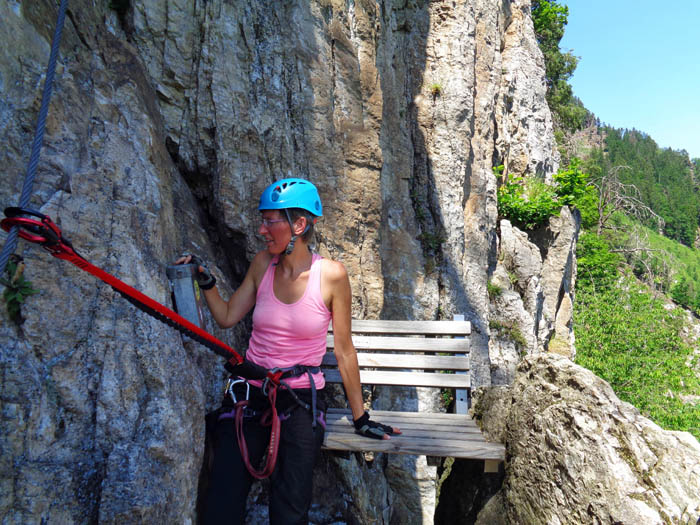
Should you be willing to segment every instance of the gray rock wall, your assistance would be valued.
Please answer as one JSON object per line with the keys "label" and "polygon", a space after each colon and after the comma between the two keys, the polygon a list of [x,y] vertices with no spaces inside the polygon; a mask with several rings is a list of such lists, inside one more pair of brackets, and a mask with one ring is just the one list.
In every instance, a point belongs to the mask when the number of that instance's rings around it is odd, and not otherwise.
{"label": "gray rock wall", "polygon": [[[162,302],[169,302],[163,268],[182,249],[196,250],[212,263],[224,290],[235,288],[257,248],[257,196],[275,178],[296,174],[310,178],[320,188],[326,214],[319,228],[318,250],[346,263],[353,283],[353,315],[370,318],[448,318],[462,312],[474,323],[474,384],[487,385],[502,375],[489,354],[490,308],[486,284],[497,265],[496,181],[490,168],[504,162],[512,173],[539,172],[547,176],[556,168],[550,115],[544,101],[543,63],[534,39],[528,0],[463,2],[306,0],[258,2],[178,0],[135,2],[122,18],[105,3],[73,0],[67,18],[51,108],[32,206],[51,216],[88,260]],[[28,277],[39,291],[23,305],[24,324],[17,326],[0,312],[1,430],[0,515],[5,522],[193,522],[204,442],[202,415],[217,403],[222,373],[219,359],[136,310],[95,279],[31,246],[22,245]],[[15,204],[31,143],[56,10],[53,0],[10,0],[0,3],[0,142],[4,172],[0,203]],[[324,473],[341,482],[340,503],[317,502],[317,521],[363,516],[380,521],[430,522],[435,502],[433,469],[421,458],[380,457],[369,466],[352,458],[348,464],[329,459]],[[245,348],[247,324],[230,332],[208,329],[237,348]],[[434,404],[424,393],[406,392],[406,398]]]}
{"label": "gray rock wall", "polygon": [[487,525],[518,523],[544,523],[695,524],[700,516],[700,444],[690,433],[666,431],[642,416],[636,408],[619,400],[608,384],[589,371],[556,354],[544,353],[529,357],[520,363],[512,386],[494,388],[480,396],[475,408],[488,435],[506,443],[508,460],[503,487],[482,510],[476,523]]}

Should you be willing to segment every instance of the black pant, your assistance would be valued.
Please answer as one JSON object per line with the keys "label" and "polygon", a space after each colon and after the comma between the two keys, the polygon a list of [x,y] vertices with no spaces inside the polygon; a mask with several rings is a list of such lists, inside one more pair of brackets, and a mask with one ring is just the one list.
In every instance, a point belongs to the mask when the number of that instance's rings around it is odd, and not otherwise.
{"label": "black pant", "polygon": [[[323,441],[324,429],[320,422],[313,429],[311,412],[300,407],[293,410],[290,416],[281,423],[279,448],[276,466],[271,478],[269,511],[271,524],[308,524],[308,512],[311,502],[313,469]],[[233,419],[225,419],[218,422],[215,432],[214,459],[205,501],[204,524],[244,524],[246,501],[253,479],[247,470],[240,453]],[[257,469],[269,442],[270,426],[264,427],[255,419],[246,419],[244,429],[251,465]]]}

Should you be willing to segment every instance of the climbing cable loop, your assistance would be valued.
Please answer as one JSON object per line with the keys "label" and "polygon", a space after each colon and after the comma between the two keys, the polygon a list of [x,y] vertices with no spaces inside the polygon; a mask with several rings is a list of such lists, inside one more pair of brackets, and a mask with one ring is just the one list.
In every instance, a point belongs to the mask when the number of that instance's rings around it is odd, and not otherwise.
{"label": "climbing cable loop", "polygon": [[126,299],[147,314],[187,335],[218,354],[228,359],[232,365],[242,364],[243,359],[235,350],[180,315],[99,268],[93,265],[76,252],[69,240],[64,238],[61,231],[49,217],[36,211],[19,207],[11,207],[4,210],[6,218],[0,221],[0,227],[6,231],[15,229],[21,238],[40,245],[55,257],[69,262],[98,278],[109,285]]}
{"label": "climbing cable loop", "polygon": [[[29,204],[43,140],[45,125],[51,97],[56,64],[65,17],[68,0],[61,0],[56,26],[52,42],[51,50],[44,83],[42,99],[29,162],[24,181],[19,203],[19,208],[24,208]],[[3,274],[11,253],[15,250],[17,242],[18,228],[11,228],[0,256],[0,275]]]}

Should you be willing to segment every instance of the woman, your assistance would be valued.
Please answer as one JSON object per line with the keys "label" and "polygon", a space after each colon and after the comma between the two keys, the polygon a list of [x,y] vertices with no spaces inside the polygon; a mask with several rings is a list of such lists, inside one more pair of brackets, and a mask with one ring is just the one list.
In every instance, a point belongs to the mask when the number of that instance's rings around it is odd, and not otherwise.
{"label": "woman", "polygon": [[[323,440],[323,415],[316,410],[316,393],[326,382],[318,367],[326,350],[326,332],[332,318],[335,341],[335,353],[357,432],[368,437],[387,439],[399,430],[372,421],[364,410],[356,352],[351,339],[351,288],[346,270],[342,263],[326,259],[312,253],[309,246],[314,224],[322,214],[322,205],[316,187],[304,179],[283,179],[267,187],[260,198],[259,210],[262,215],[259,233],[265,240],[266,248],[255,256],[242,283],[228,301],[221,298],[215,286],[215,280],[201,261],[188,255],[176,262],[200,264],[198,280],[214,319],[221,327],[233,327],[253,308],[253,330],[245,360],[268,369],[288,369],[300,364],[293,377],[284,378],[284,383],[293,389],[293,394],[280,388],[275,406],[282,417],[279,451],[270,486],[270,523],[307,523],[312,493],[312,470]],[[247,449],[241,454],[231,415],[223,408],[217,424],[214,460],[206,502],[205,523],[243,523],[245,502],[253,479],[244,463],[256,464],[265,452],[270,433],[269,427],[261,423],[260,416],[270,404],[259,381],[250,380],[244,395],[238,385],[232,396],[246,395],[250,398],[243,427]],[[233,400],[228,398],[223,405],[230,407]]]}

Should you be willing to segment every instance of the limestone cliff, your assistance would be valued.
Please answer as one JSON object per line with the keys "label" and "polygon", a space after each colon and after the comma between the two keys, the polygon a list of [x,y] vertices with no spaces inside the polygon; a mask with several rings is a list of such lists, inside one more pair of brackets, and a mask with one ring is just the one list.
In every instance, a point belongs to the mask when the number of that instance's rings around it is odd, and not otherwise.
{"label": "limestone cliff", "polygon": [[[543,61],[534,38],[528,0],[431,1],[423,0],[273,0],[269,2],[213,0],[148,0],[117,13],[104,2],[72,0],[65,29],[55,88],[32,206],[53,217],[86,258],[163,303],[169,301],[162,267],[183,249],[195,250],[212,263],[226,290],[237,286],[257,248],[257,195],[271,180],[288,175],[306,176],[319,186],[326,212],[318,234],[318,251],[344,261],[352,278],[355,317],[444,319],[461,312],[474,324],[472,363],[475,385],[508,382],[514,367],[489,326],[492,312],[486,285],[499,267],[495,165],[504,164],[511,173],[550,175],[557,167],[550,114],[546,106]],[[203,414],[217,403],[222,373],[219,359],[132,308],[106,286],[33,246],[22,246],[28,277],[41,292],[25,302],[21,327],[0,313],[2,427],[0,431],[0,517],[7,523],[194,522],[204,441]],[[0,203],[15,204],[28,155],[56,10],[53,0],[8,0],[0,3],[0,133],[4,173]],[[370,464],[326,458],[318,476],[337,488],[336,498],[318,498],[314,521],[431,522],[435,502],[434,471],[422,458],[381,457]],[[529,311],[528,352],[545,348],[556,331],[570,345],[570,321],[557,312],[572,292],[571,227],[568,240],[558,237],[566,263],[555,264],[562,280],[540,288],[522,283],[525,313],[530,289],[546,309]],[[246,325],[227,333],[209,329],[238,348],[245,348]]]}

